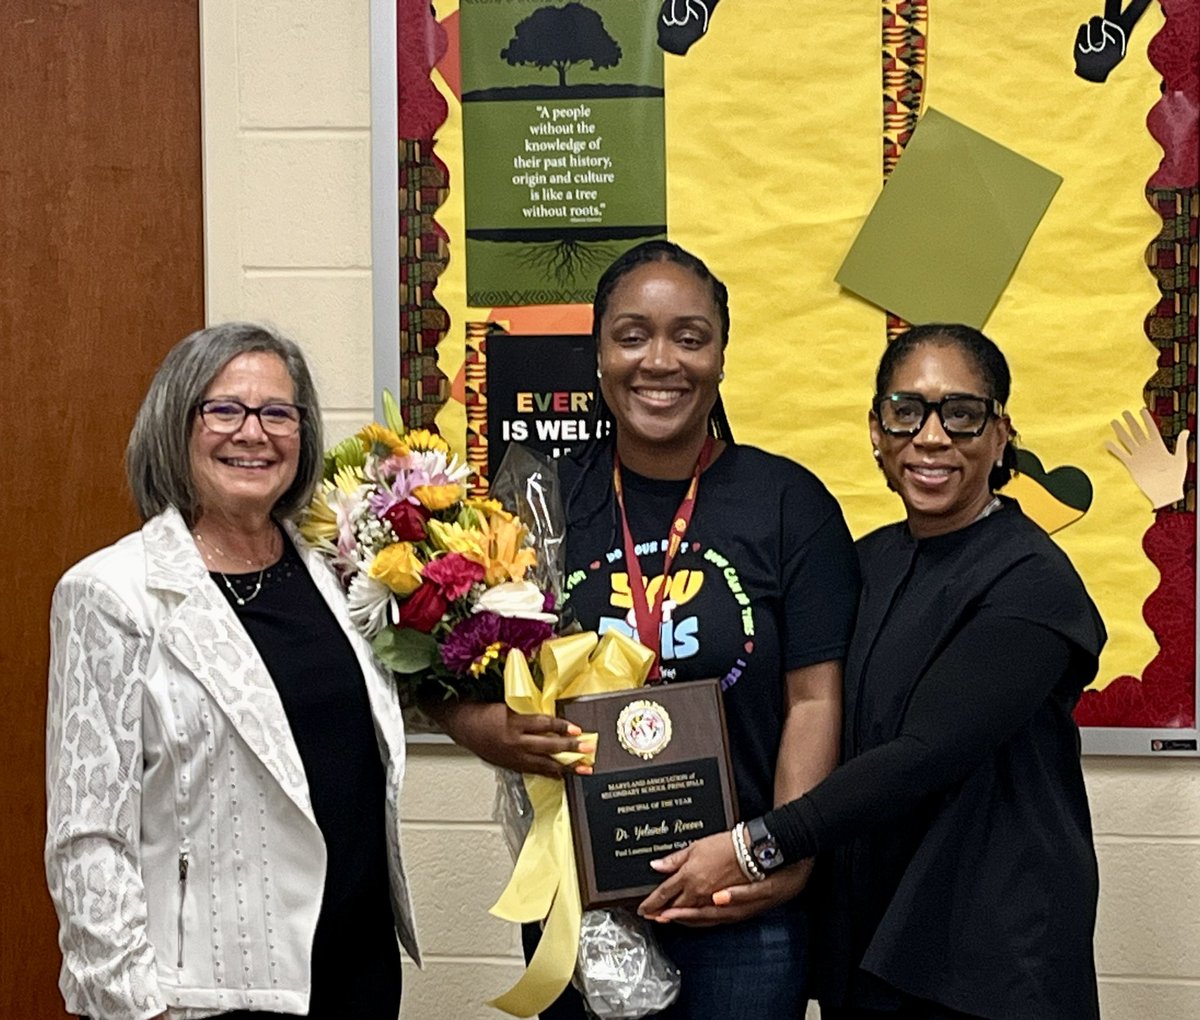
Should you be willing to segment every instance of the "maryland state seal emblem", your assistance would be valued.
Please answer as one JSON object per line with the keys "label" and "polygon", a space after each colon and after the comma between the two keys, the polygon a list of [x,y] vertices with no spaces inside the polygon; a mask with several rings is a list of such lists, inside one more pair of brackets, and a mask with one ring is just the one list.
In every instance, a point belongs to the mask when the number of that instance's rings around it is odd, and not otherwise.
{"label": "maryland state seal emblem", "polygon": [[619,742],[629,753],[648,760],[654,757],[668,745],[672,736],[672,726],[670,717],[663,705],[651,700],[638,700],[630,703],[619,713],[616,725]]}

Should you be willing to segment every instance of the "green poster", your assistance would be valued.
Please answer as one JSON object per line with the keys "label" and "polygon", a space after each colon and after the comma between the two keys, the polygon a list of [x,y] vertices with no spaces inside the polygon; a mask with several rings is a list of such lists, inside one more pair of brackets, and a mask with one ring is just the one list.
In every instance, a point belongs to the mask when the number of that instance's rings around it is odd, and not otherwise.
{"label": "green poster", "polygon": [[[912,323],[961,322],[982,328],[1009,280],[1062,180],[1057,174],[930,107],[919,122],[901,158],[836,275],[837,283]],[[896,253],[904,253],[904,271],[896,272]]]}
{"label": "green poster", "polygon": [[598,276],[614,257],[637,241],[666,234],[663,56],[657,44],[658,5],[638,0],[593,0],[556,6],[541,0],[460,0],[468,304],[477,307],[591,302]]}

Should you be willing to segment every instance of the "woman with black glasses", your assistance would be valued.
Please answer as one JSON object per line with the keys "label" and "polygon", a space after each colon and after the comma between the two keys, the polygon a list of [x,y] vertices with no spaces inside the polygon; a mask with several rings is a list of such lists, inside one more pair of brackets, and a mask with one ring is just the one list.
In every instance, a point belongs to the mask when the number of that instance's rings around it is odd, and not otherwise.
{"label": "woman with black glasses", "polygon": [[404,730],[396,693],[351,622],[341,587],[321,556],[298,545],[291,519],[306,505],[321,477],[323,454],[316,393],[302,354],[293,342],[255,324],[229,323],[196,332],[173,347],[156,374],[134,424],[127,451],[127,474],[144,527],[70,568],[53,597],[47,740],[47,876],[60,923],[61,986],[68,1011],[102,1020],[302,1015],[327,1020],[396,1020],[402,973],[397,938],[418,958],[399,847],[398,790],[404,767]]}
{"label": "woman with black glasses", "polygon": [[1095,1020],[1099,1015],[1092,945],[1098,882],[1076,727],[1070,715],[1083,688],[1094,678],[1106,631],[1068,558],[1011,500],[995,494],[1015,468],[1014,432],[1004,409],[1011,381],[1004,356],[982,332],[962,325],[925,325],[909,330],[887,349],[880,365],[868,424],[875,454],[889,486],[903,501],[907,518],[858,541],[864,588],[846,665],[842,765],[807,794],[727,835],[707,838],[659,863],[670,875],[642,905],[643,913],[663,920],[686,919],[696,903],[735,904],[754,888],[752,880],[821,854],[828,901],[827,924],[813,941],[825,1020],[941,1020],[945,1018]]}

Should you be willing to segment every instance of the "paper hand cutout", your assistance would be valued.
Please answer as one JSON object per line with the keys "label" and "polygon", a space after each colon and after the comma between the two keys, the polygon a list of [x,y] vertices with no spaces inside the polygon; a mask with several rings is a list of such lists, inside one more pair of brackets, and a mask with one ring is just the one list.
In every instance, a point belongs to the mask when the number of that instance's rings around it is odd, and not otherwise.
{"label": "paper hand cutout", "polygon": [[721,0],[664,0],[661,6],[658,27],[658,44],[664,51],[678,55],[685,55],[689,48],[708,31],[711,14]]}
{"label": "paper hand cutout", "polygon": [[1094,16],[1079,27],[1074,45],[1075,73],[1086,80],[1097,83],[1104,83],[1111,71],[1125,56],[1129,35],[1148,5],[1149,0],[1132,0],[1125,10],[1121,11],[1121,0],[1105,0],[1105,12],[1103,16]]}
{"label": "paper hand cutout", "polygon": [[1110,423],[1121,445],[1110,441],[1105,442],[1105,448],[1123,463],[1134,481],[1156,510],[1180,500],[1184,493],[1183,485],[1188,465],[1187,449],[1189,430],[1183,430],[1177,438],[1174,454],[1168,451],[1151,412],[1142,407],[1141,414],[1145,432],[1131,411],[1124,411],[1125,426],[1115,419]]}

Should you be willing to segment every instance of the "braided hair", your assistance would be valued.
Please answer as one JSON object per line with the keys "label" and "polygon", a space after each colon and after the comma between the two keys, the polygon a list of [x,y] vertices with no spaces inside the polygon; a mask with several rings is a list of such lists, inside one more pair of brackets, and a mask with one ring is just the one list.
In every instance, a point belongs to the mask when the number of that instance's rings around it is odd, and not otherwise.
{"label": "braided hair", "polygon": [[[674,243],[666,240],[650,240],[634,246],[615,259],[599,278],[593,303],[592,336],[599,356],[601,326],[613,292],[623,278],[638,267],[657,262],[670,262],[687,269],[708,286],[719,315],[722,349],[728,344],[730,325],[728,290],[701,259]],[[588,441],[569,457],[580,467],[580,472],[566,499],[567,521],[583,524],[591,521],[606,507],[615,505],[606,492],[603,500],[587,511],[573,505],[586,477],[593,469],[608,470],[612,462],[612,445],[615,441],[615,418],[598,385],[588,420]],[[708,419],[708,433],[715,438],[733,442],[732,430],[719,392]]]}

